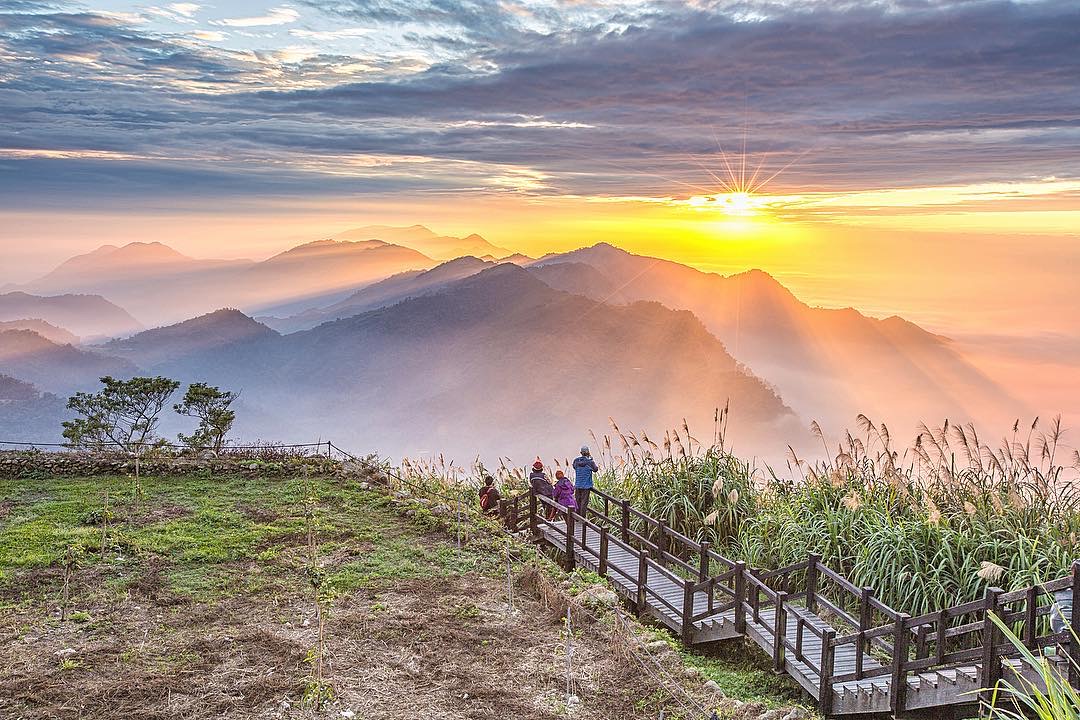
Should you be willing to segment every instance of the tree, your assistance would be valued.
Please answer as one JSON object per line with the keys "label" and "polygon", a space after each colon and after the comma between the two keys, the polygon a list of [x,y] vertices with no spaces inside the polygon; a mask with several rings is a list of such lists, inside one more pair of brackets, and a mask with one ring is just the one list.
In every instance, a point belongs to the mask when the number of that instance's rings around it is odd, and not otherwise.
{"label": "tree", "polygon": [[225,438],[232,426],[236,416],[230,406],[239,397],[239,393],[228,391],[202,383],[192,383],[188,388],[182,401],[173,407],[178,414],[199,418],[199,423],[194,433],[190,436],[179,434],[179,440],[192,447],[211,447],[215,453],[220,452]]}
{"label": "tree", "polygon": [[160,414],[171,396],[180,386],[179,382],[163,377],[134,377],[128,380],[118,380],[106,375],[100,379],[104,387],[101,392],[95,394],[79,392],[69,398],[66,408],[76,411],[81,417],[63,423],[63,434],[75,447],[96,448],[114,446],[126,451],[137,450],[152,441]]}

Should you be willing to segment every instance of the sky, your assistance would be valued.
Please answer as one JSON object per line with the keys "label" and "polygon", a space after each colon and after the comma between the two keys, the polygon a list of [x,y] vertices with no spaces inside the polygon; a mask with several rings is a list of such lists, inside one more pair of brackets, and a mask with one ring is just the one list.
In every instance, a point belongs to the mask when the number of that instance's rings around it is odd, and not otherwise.
{"label": "sky", "polygon": [[357,0],[148,4],[106,0],[90,3],[0,0],[0,284],[26,281],[69,256],[108,243],[158,239],[195,256],[260,258],[296,244],[369,223],[426,224],[443,233],[480,233],[500,246],[536,255],[603,241],[725,273],[759,266],[775,275],[808,302],[903,316],[1005,352],[1016,336],[1063,353],[1080,325],[1075,274],[1080,254],[1080,3],[1069,1],[894,0],[886,2],[543,0]]}

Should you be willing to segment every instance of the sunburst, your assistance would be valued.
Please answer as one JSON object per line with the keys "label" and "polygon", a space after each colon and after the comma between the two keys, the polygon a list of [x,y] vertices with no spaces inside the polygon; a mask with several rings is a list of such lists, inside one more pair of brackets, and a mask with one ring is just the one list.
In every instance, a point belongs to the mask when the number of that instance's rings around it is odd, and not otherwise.
{"label": "sunburst", "polygon": [[770,183],[805,155],[808,150],[800,154],[772,173],[765,168],[770,153],[764,152],[755,157],[747,153],[747,132],[744,128],[741,152],[736,156],[729,155],[714,132],[720,169],[716,172],[694,155],[690,157],[719,185],[717,192],[693,196],[687,200],[692,206],[715,208],[729,216],[744,217],[756,215],[770,204],[770,200],[763,192]]}

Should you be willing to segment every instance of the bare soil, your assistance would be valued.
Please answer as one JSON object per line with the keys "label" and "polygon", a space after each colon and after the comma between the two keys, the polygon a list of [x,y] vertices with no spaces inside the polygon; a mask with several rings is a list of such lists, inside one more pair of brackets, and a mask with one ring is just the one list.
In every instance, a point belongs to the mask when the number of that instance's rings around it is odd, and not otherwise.
{"label": "bare soil", "polygon": [[[607,719],[656,718],[662,708],[670,719],[680,717],[672,700],[631,661],[619,659],[608,632],[583,617],[575,618],[570,690],[581,702],[568,711],[566,649],[562,614],[520,587],[512,610],[507,606],[506,578],[477,572],[407,579],[383,579],[337,598],[329,617],[326,679],[334,690],[334,702],[318,711],[302,701],[311,676],[310,653],[317,644],[315,605],[306,589],[273,584],[210,602],[193,601],[168,589],[169,559],[153,556],[138,560],[121,597],[99,593],[116,569],[106,565],[80,569],[72,588],[78,610],[90,616],[61,622],[51,593],[34,602],[11,590],[0,601],[0,719],[72,718],[304,718],[542,720],[571,717]],[[63,572],[56,567],[22,572],[16,585],[57,587]],[[287,568],[262,565],[253,560],[235,564],[237,579],[254,572],[287,572]],[[416,542],[444,542],[417,534]]]}

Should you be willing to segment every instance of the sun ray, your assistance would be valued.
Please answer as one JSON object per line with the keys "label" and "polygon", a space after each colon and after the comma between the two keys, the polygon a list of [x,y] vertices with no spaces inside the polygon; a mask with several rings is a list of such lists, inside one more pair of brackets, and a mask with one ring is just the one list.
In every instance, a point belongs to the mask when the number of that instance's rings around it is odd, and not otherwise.
{"label": "sun ray", "polygon": [[797,162],[808,154],[813,148],[811,147],[805,150],[790,161],[759,184],[755,190],[756,192],[760,192],[766,185]]}
{"label": "sun ray", "polygon": [[728,160],[727,156],[716,134],[715,129],[713,129],[713,135],[721,156],[721,158],[727,170],[731,183],[732,188],[737,186],[737,180],[732,167]]}
{"label": "sun ray", "polygon": [[687,155],[696,163],[718,183],[724,188],[724,190],[730,193],[735,191],[730,185],[714,173],[703,163],[692,155]]}
{"label": "sun ray", "polygon": [[762,155],[758,163],[748,184],[748,192],[755,192],[755,182],[765,162],[768,157],[769,153],[765,151]]}

